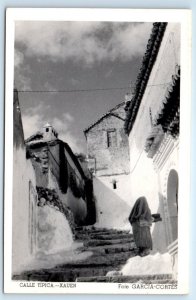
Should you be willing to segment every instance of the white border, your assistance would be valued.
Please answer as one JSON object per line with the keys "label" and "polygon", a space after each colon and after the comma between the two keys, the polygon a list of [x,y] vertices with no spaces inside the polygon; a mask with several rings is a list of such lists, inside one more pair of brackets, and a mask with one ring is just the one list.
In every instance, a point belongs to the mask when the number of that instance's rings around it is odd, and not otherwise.
{"label": "white border", "polygon": [[[149,9],[145,10],[133,9],[93,9],[79,8],[81,9],[70,8],[66,9],[62,8],[33,8],[29,9],[23,8],[8,8],[6,14],[6,81],[5,104],[5,165],[4,208],[4,291],[8,293],[48,293],[52,294],[56,293],[79,294],[183,294],[188,293],[189,281],[189,224],[190,180],[190,114],[191,93],[191,11],[183,9]],[[181,106],[180,141],[179,164],[180,173],[179,180],[180,184],[179,199],[179,253],[178,264],[179,271],[178,286],[177,290],[137,289],[132,288],[132,284],[128,284],[130,289],[119,289],[118,283],[76,283],[76,289],[55,287],[56,288],[45,287],[41,288],[35,287],[20,287],[20,283],[11,280],[12,235],[12,183],[11,181],[13,173],[12,167],[13,157],[13,110],[14,46],[14,22],[18,20],[79,21],[96,21],[145,22],[177,22],[181,23],[181,86]]]}

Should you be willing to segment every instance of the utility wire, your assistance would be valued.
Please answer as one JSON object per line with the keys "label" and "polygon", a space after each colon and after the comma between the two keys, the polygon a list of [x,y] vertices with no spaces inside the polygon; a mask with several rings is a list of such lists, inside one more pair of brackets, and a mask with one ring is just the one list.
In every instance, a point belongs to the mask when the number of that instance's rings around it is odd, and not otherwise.
{"label": "utility wire", "polygon": [[121,87],[117,88],[102,88],[90,89],[86,89],[70,90],[18,90],[18,92],[25,93],[25,92],[29,93],[33,92],[31,93],[65,93],[82,92],[87,92],[96,91],[113,90],[124,89],[128,89],[128,87]]}
{"label": "utility wire", "polygon": [[[126,86],[128,87],[122,87],[104,88],[86,89],[79,89],[61,90],[18,90],[19,93],[67,93],[84,92],[89,92],[100,91],[117,90],[122,90],[129,89],[130,91],[130,87]],[[145,88],[156,86],[162,86],[170,84],[171,83],[160,83],[162,84],[147,85],[147,87]],[[132,91],[135,88],[131,88]]]}

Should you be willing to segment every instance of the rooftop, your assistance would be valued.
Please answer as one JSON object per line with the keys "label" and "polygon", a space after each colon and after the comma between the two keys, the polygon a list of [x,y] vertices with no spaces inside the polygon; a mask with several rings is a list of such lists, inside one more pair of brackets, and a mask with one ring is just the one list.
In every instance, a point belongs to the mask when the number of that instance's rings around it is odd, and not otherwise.
{"label": "rooftop", "polygon": [[[96,125],[102,121],[102,120],[110,115],[114,115],[111,113],[117,109],[122,106],[124,106],[124,102],[121,103],[117,105],[113,108],[111,109],[103,115],[96,121],[90,125],[89,125],[84,131],[85,136],[87,132]],[[115,115],[116,117],[118,116],[116,115]]]}
{"label": "rooftop", "polygon": [[126,118],[125,122],[124,127],[126,133],[129,134],[132,128],[136,118],[140,105],[143,95],[144,94],[151,71],[156,60],[159,49],[167,25],[168,24],[164,22],[164,23],[157,22],[153,24],[153,26],[152,31],[149,39],[143,59],[141,68],[137,78],[133,94],[133,98],[132,99],[128,104],[126,108],[127,113],[126,114]]}

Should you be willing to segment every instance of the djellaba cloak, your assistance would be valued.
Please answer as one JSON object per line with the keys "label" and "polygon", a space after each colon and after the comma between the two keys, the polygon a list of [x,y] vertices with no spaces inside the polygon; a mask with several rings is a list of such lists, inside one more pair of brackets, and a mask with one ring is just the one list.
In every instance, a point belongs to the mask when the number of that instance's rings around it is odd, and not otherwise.
{"label": "djellaba cloak", "polygon": [[152,250],[152,239],[150,231],[150,228],[152,224],[152,219],[151,212],[146,199],[145,197],[141,197],[136,200],[129,217],[129,220],[132,226],[133,231],[133,235],[135,243],[140,252],[148,250]]}

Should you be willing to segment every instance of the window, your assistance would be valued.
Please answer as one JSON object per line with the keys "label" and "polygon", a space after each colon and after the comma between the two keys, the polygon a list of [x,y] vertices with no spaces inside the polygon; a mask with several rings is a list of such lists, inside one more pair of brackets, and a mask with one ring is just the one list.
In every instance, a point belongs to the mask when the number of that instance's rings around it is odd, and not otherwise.
{"label": "window", "polygon": [[46,128],[46,132],[49,132],[49,128]]}
{"label": "window", "polygon": [[113,180],[112,184],[113,182],[113,189],[117,189],[117,184],[116,180]]}
{"label": "window", "polygon": [[108,148],[111,147],[116,147],[117,145],[117,139],[116,130],[114,129],[115,130],[111,130],[107,131],[107,144]]}

